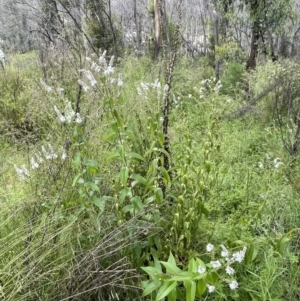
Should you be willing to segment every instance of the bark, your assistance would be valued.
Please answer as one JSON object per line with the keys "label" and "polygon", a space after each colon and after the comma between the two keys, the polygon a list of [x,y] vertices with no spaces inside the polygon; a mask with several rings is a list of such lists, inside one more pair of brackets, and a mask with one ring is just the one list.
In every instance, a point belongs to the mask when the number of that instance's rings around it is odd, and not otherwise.
{"label": "bark", "polygon": [[154,58],[158,58],[159,53],[160,53],[162,39],[161,41],[161,34],[160,19],[159,0],[154,0],[154,8],[155,26],[155,38],[154,42],[155,46],[154,53]]}

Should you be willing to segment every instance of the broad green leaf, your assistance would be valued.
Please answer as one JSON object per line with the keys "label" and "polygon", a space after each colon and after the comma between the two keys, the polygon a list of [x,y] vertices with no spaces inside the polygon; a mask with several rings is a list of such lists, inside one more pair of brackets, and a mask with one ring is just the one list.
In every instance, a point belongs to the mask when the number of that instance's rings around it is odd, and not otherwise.
{"label": "broad green leaf", "polygon": [[172,290],[171,291],[168,295],[168,301],[176,301],[177,299],[177,288],[176,288]]}
{"label": "broad green leaf", "polygon": [[120,192],[119,200],[120,204],[124,204],[123,203],[126,197],[130,198],[132,197],[132,193],[131,188],[124,187],[126,188],[123,188]]}
{"label": "broad green leaf", "polygon": [[74,187],[76,185],[80,178],[83,180],[81,177],[82,174],[80,173],[81,174],[77,174],[74,179],[72,185]]}
{"label": "broad green leaf", "polygon": [[89,182],[85,183],[85,185],[86,187],[92,189],[90,190],[95,191],[99,192],[100,190],[98,186],[93,182]]}
{"label": "broad green leaf", "polygon": [[120,157],[120,153],[119,152],[115,152],[111,154],[111,155],[107,157],[107,161],[109,161],[116,158]]}
{"label": "broad green leaf", "polygon": [[163,299],[167,296],[169,295],[172,290],[176,290],[177,282],[165,282],[160,288],[158,292],[157,296],[155,300],[158,301]]}
{"label": "broad green leaf", "polygon": [[154,279],[158,280],[161,276],[161,271],[158,269],[154,267],[142,267],[143,270],[153,279]]}
{"label": "broad green leaf", "polygon": [[276,245],[276,247],[275,247],[277,251],[281,254],[283,254],[285,248],[287,244],[291,239],[291,237],[286,235],[282,237]]}
{"label": "broad green leaf", "polygon": [[181,271],[182,273],[181,269],[176,266],[176,264],[174,265],[173,263],[160,261],[160,263],[164,265],[166,269],[167,274],[179,274]]}
{"label": "broad green leaf", "polygon": [[80,167],[81,163],[81,154],[79,151],[78,154],[77,152],[73,161],[73,165],[76,167]]}
{"label": "broad green leaf", "polygon": [[196,273],[197,271],[198,266],[197,265],[196,261],[192,258],[189,262],[188,267],[188,271]]}
{"label": "broad green leaf", "polygon": [[136,196],[135,197],[134,196],[131,200],[132,205],[133,203],[134,209],[138,210],[139,213],[142,209],[143,211],[144,206],[141,199],[139,198],[141,197]]}
{"label": "broad green leaf", "polygon": [[195,300],[196,292],[196,283],[193,281],[187,281],[183,284],[185,284],[186,292],[186,301],[193,301]]}
{"label": "broad green leaf", "polygon": [[174,265],[175,266],[177,266],[176,261],[171,251],[168,259],[168,262]]}
{"label": "broad green leaf", "polygon": [[131,177],[134,181],[135,180],[132,184],[133,188],[136,184],[140,183],[144,185],[147,185],[147,180],[145,178],[138,174],[135,174],[131,175]]}
{"label": "broad green leaf", "polygon": [[252,244],[248,249],[245,256],[245,261],[246,263],[250,263],[255,260],[255,259],[257,255],[259,250],[259,246],[254,244]]}
{"label": "broad green leaf", "polygon": [[161,205],[163,202],[163,193],[161,188],[156,188],[154,192],[155,196],[156,203],[159,205]]}
{"label": "broad green leaf", "polygon": [[123,166],[120,171],[120,180],[121,184],[125,187],[127,184],[129,172],[129,168],[127,166]]}
{"label": "broad green leaf", "polygon": [[218,275],[214,272],[207,274],[207,280],[209,283],[213,283],[213,284],[217,282],[218,280]]}
{"label": "broad green leaf", "polygon": [[192,279],[193,275],[193,273],[185,271],[183,272],[181,272],[176,275],[171,275],[173,276],[169,279],[164,281],[175,281],[179,282],[190,281]]}
{"label": "broad green leaf", "polygon": [[91,202],[97,206],[103,211],[105,208],[105,199],[101,198],[93,197],[91,198]]}
{"label": "broad green leaf", "polygon": [[142,161],[146,161],[145,160],[140,154],[133,152],[127,152],[126,155],[126,157],[134,158]]}
{"label": "broad green leaf", "polygon": [[152,293],[156,288],[157,290],[157,287],[154,282],[150,282],[145,288],[142,295],[143,297],[148,295]]}
{"label": "broad green leaf", "polygon": [[203,295],[207,288],[204,279],[200,279],[197,283],[196,290],[196,296],[199,298],[201,298],[202,294]]}
{"label": "broad green leaf", "polygon": [[167,170],[162,166],[161,167],[160,165],[159,170],[161,173],[163,177],[163,180],[166,186],[170,186],[169,185],[171,182],[169,174]]}
{"label": "broad green leaf", "polygon": [[84,162],[83,164],[85,165],[85,166],[98,168],[99,164],[96,160],[89,159],[85,161]]}

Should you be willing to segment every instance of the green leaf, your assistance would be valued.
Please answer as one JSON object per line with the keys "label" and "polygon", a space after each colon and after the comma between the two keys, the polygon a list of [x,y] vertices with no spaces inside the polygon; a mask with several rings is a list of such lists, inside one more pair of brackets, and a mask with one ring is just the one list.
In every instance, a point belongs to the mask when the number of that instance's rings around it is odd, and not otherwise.
{"label": "green leaf", "polygon": [[150,294],[156,289],[157,289],[157,287],[154,282],[150,282],[145,288],[142,295],[144,297]]}
{"label": "green leaf", "polygon": [[254,244],[252,244],[248,249],[245,256],[245,261],[246,263],[250,263],[254,261],[257,255],[259,250],[259,246]]}
{"label": "green leaf", "polygon": [[100,190],[98,186],[93,182],[89,182],[85,183],[85,185],[86,187],[91,189],[93,191],[100,192]]}
{"label": "green leaf", "polygon": [[77,174],[74,179],[72,184],[73,188],[77,183],[80,177],[81,177],[81,173],[79,174]]}
{"label": "green leaf", "polygon": [[197,271],[198,266],[197,265],[196,261],[192,258],[189,262],[188,267],[188,271],[196,273]]}
{"label": "green leaf", "polygon": [[145,178],[138,174],[135,174],[131,175],[131,178],[136,181],[132,182],[132,183],[133,188],[136,184],[140,183],[144,185],[147,185],[147,180]]}
{"label": "green leaf", "polygon": [[176,289],[171,290],[171,291],[168,295],[168,301],[176,301],[177,299],[177,286]]}
{"label": "green leaf", "polygon": [[142,161],[146,161],[145,160],[140,154],[133,152],[127,152],[126,155],[126,157],[129,157],[134,158]]}
{"label": "green leaf", "polygon": [[214,284],[215,283],[218,281],[218,275],[214,272],[210,273],[207,275],[207,281]]}
{"label": "green leaf", "polygon": [[138,213],[145,208],[144,207],[144,206],[141,199],[139,198],[141,197],[136,196],[131,199],[131,203],[133,204],[134,209],[138,211],[137,213]]}
{"label": "green leaf", "polygon": [[163,177],[163,180],[166,186],[170,186],[169,185],[171,182],[169,174],[167,170],[162,166],[161,167],[160,165],[159,170],[161,173]]}
{"label": "green leaf", "polygon": [[207,288],[204,279],[200,279],[197,284],[196,291],[196,296],[199,298],[201,298],[202,294],[203,295]]}
{"label": "green leaf", "polygon": [[163,193],[161,188],[156,188],[154,192],[155,196],[156,203],[159,205],[161,205],[163,202]]}
{"label": "green leaf", "polygon": [[107,161],[109,161],[116,158],[120,157],[120,153],[119,152],[115,152],[111,154],[111,155],[107,157]]}
{"label": "green leaf", "polygon": [[112,113],[113,113],[113,114],[116,119],[118,126],[118,127],[122,128],[124,127],[123,122],[117,111],[114,109]]}
{"label": "green leaf", "polygon": [[79,152],[75,154],[75,157],[73,161],[73,166],[76,167],[80,167],[81,163],[81,153]]}
{"label": "green leaf", "polygon": [[157,296],[155,300],[158,301],[163,299],[168,295],[169,295],[171,291],[175,289],[176,290],[177,283],[176,281],[174,282],[167,282],[162,285],[159,290]]}
{"label": "green leaf", "polygon": [[181,271],[182,273],[181,269],[176,266],[176,263],[175,265],[172,263],[168,262],[160,261],[161,265],[162,263],[166,269],[166,272],[169,274],[179,274]]}
{"label": "green leaf", "polygon": [[129,172],[129,168],[127,166],[123,166],[120,171],[120,181],[123,186],[126,187],[128,179]]}
{"label": "green leaf", "polygon": [[103,211],[105,208],[105,198],[99,197],[101,198],[93,197],[92,196],[91,201],[92,203],[98,207]]}
{"label": "green leaf", "polygon": [[185,280],[184,285],[186,289],[186,301],[193,301],[195,300],[196,292],[196,283],[193,281],[186,281]]}
{"label": "green leaf", "polygon": [[171,275],[173,276],[169,279],[164,281],[175,281],[179,282],[190,281],[193,277],[193,273],[185,271],[182,271],[176,275]]}
{"label": "green leaf", "polygon": [[161,276],[161,271],[158,269],[154,267],[142,267],[142,271],[143,270],[153,279],[158,280]]}
{"label": "green leaf", "polygon": [[291,240],[291,237],[286,235],[282,237],[276,245],[275,249],[282,255],[288,242]]}

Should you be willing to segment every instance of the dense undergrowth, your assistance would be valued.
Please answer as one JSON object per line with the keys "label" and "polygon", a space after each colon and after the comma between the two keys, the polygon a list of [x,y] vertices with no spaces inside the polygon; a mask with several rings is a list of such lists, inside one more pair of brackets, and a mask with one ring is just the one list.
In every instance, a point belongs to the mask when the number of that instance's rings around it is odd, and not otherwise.
{"label": "dense undergrowth", "polygon": [[15,56],[0,77],[0,167],[1,173],[0,198],[1,202],[0,221],[0,297],[5,300],[176,300],[298,300],[300,295],[299,286],[299,174],[297,146],[298,140],[298,87],[300,83],[296,64],[286,61],[262,63],[252,74],[242,73],[243,65],[230,63],[218,83],[213,77],[213,71],[203,59],[191,62],[183,59],[178,63],[174,76],[169,134],[171,148],[169,172],[163,166],[162,99],[165,91],[160,66],[145,58],[127,58],[115,63],[105,56],[87,58],[80,70],[71,70],[71,64],[60,73],[53,67],[43,80],[34,53]]}

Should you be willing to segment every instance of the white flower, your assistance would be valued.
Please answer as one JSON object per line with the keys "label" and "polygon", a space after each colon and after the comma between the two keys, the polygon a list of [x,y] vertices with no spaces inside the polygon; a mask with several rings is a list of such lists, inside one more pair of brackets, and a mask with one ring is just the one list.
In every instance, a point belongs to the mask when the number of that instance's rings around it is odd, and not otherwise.
{"label": "white flower", "polygon": [[99,60],[100,66],[103,66],[105,69],[107,66],[107,64],[105,56],[106,56],[106,49],[101,56],[100,55]]}
{"label": "white flower", "polygon": [[276,169],[280,167],[279,166],[283,164],[284,163],[280,162],[280,158],[275,158],[273,162],[274,162],[274,166]]}
{"label": "white flower", "polygon": [[268,153],[266,153],[265,156],[267,160],[270,160],[270,157]]}
{"label": "white flower", "polygon": [[44,155],[47,160],[53,159],[52,158],[52,157],[51,153],[48,153],[48,152],[43,145],[41,148]]}
{"label": "white flower", "polygon": [[107,76],[111,74],[114,73],[114,68],[113,67],[109,65],[108,67],[107,65],[106,71],[105,69],[103,73],[106,77]]}
{"label": "white flower", "polygon": [[22,165],[21,168],[24,174],[29,177],[30,175],[30,174],[25,165]]}
{"label": "white flower", "polygon": [[85,84],[87,83],[85,83],[81,80],[79,78],[78,83],[82,88],[85,92],[90,88]]}
{"label": "white flower", "polygon": [[40,82],[43,86],[47,92],[51,92],[52,90],[53,89],[49,86],[40,78]]}
{"label": "white flower", "polygon": [[202,266],[198,266],[197,272],[200,274],[202,274],[206,272],[206,268]]}
{"label": "white flower", "polygon": [[67,158],[67,154],[65,149],[63,148],[62,147],[62,152],[61,159],[64,160]]}
{"label": "white flower", "polygon": [[246,252],[247,248],[245,247],[244,246],[243,250],[240,251],[233,254],[232,257],[230,261],[233,262],[237,262],[241,263],[244,259]]}
{"label": "white flower", "polygon": [[119,72],[118,76],[118,80],[117,85],[119,86],[123,86],[124,83],[122,79],[122,76]]}
{"label": "white flower", "polygon": [[36,152],[35,155],[39,163],[43,163],[44,161],[42,157],[41,156],[40,152]]}
{"label": "white flower", "polygon": [[141,82],[141,86],[144,91],[148,91],[149,90],[149,86],[148,85],[150,84]]}
{"label": "white flower", "polygon": [[73,118],[75,115],[75,113],[72,108],[72,107],[70,100],[64,110],[65,117],[67,122],[70,123],[73,119]]}
{"label": "white flower", "polygon": [[152,88],[156,90],[160,89],[161,85],[159,81],[159,79],[156,79],[154,83],[150,85],[152,86]]}
{"label": "white flower", "polygon": [[137,89],[138,95],[142,96],[143,94],[143,93],[139,87]]}
{"label": "white flower", "polygon": [[114,56],[112,56],[110,60],[109,65],[111,68],[113,66],[114,58]]}
{"label": "white flower", "polygon": [[236,272],[235,271],[232,267],[228,266],[226,268],[226,272],[228,275],[232,275]]}
{"label": "white flower", "polygon": [[89,70],[85,70],[86,77],[87,77],[90,82],[91,86],[95,86],[97,83],[97,82],[93,75]]}
{"label": "white flower", "polygon": [[65,122],[66,119],[65,118],[58,109],[56,105],[53,107],[56,113],[56,114],[58,117],[60,121],[61,122],[63,122],[61,123]]}
{"label": "white flower", "polygon": [[220,268],[221,267],[221,263],[218,259],[217,261],[211,261],[210,264],[211,264],[213,268]]}
{"label": "white flower", "polygon": [[213,293],[215,290],[215,286],[213,285],[207,285],[207,286],[209,293]]}
{"label": "white flower", "polygon": [[207,243],[206,250],[208,252],[212,252],[214,248],[214,245],[213,245],[209,243],[208,245]]}
{"label": "white flower", "polygon": [[76,117],[75,121],[77,124],[81,124],[83,120],[82,119],[80,115],[80,113],[76,113]]}
{"label": "white flower", "polygon": [[263,170],[264,166],[262,162],[258,162],[258,166],[261,170],[262,168]]}
{"label": "white flower", "polygon": [[188,94],[188,98],[191,99],[192,97],[192,95],[190,94]]}
{"label": "white flower", "polygon": [[92,62],[92,64],[91,69],[99,73],[101,69],[99,65],[98,65],[94,62]]}
{"label": "white flower", "polygon": [[14,167],[16,171],[18,176],[21,180],[25,180],[25,176],[23,174],[23,170],[19,168],[15,165],[14,166]]}
{"label": "white flower", "polygon": [[228,257],[229,256],[229,252],[228,251],[224,245],[221,245],[222,251],[221,252],[221,256],[224,257]]}
{"label": "white flower", "polygon": [[230,282],[229,285],[230,289],[233,290],[237,289],[238,288],[238,284],[237,281],[234,280]]}
{"label": "white flower", "polygon": [[30,159],[31,167],[32,169],[36,169],[40,166],[39,165],[35,160],[33,157]]}
{"label": "white flower", "polygon": [[55,155],[55,152],[54,152],[52,147],[51,144],[48,144],[49,149],[50,151],[50,155],[52,159],[56,159],[58,157],[56,153]]}

